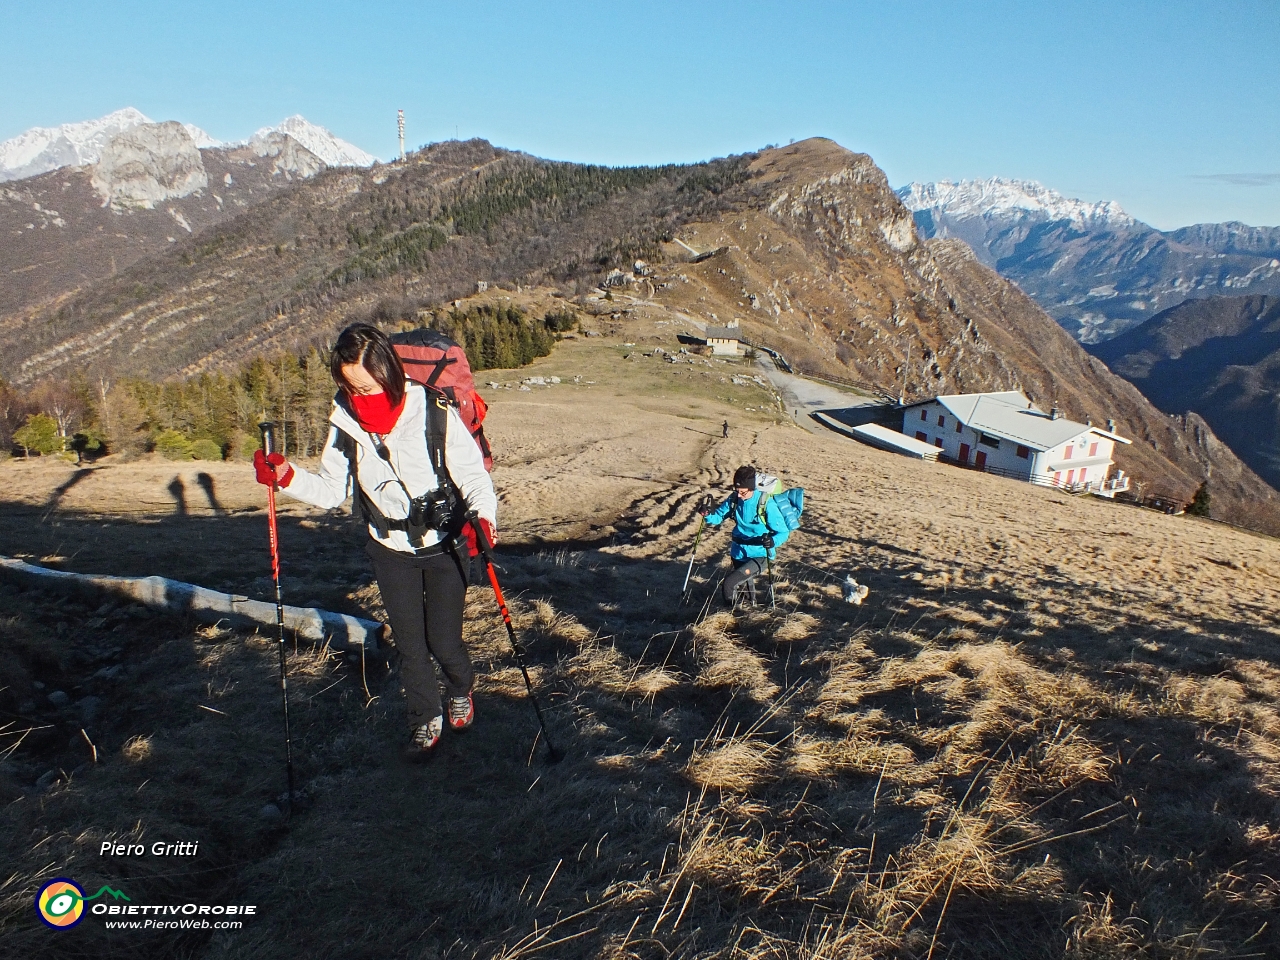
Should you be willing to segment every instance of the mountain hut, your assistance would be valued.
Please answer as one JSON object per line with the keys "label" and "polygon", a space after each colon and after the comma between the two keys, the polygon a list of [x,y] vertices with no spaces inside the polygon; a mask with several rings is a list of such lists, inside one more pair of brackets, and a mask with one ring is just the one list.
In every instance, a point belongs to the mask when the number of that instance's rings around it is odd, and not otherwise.
{"label": "mountain hut", "polygon": [[740,327],[737,323],[721,327],[708,325],[705,329],[705,339],[713,355],[726,355],[737,356],[742,354],[741,346]]}
{"label": "mountain hut", "polygon": [[1114,432],[1112,420],[1105,429],[1064,419],[1056,407],[1046,413],[1035,406],[1021,391],[940,396],[904,407],[902,433],[940,449],[940,460],[1046,486],[1059,487],[1072,492],[1087,492],[1110,498],[1129,488],[1129,478],[1121,471],[1109,477],[1115,445],[1132,443]]}

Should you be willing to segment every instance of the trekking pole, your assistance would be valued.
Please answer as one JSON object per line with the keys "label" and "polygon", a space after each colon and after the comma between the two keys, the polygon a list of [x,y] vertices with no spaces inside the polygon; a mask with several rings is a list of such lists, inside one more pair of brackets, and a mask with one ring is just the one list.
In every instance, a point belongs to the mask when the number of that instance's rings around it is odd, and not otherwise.
{"label": "trekking pole", "polygon": [[[278,483],[274,481],[268,488],[268,510],[269,536],[276,603],[278,651],[284,724],[287,790],[286,799],[283,811],[286,817],[290,817],[295,795],[291,750],[291,742],[284,634],[284,613],[281,586],[275,491]],[[264,455],[269,457],[274,451],[275,422],[264,422],[259,424],[262,440],[262,448]]]}
{"label": "trekking pole", "polygon": [[[687,601],[689,593],[689,584],[698,546],[703,531],[706,525],[705,513],[701,518],[694,544],[691,553],[689,564],[684,583],[682,587],[682,603]],[[705,506],[709,498],[709,494],[699,502],[699,509]]]}
{"label": "trekking pole", "polygon": [[556,748],[551,741],[539,703],[533,689],[524,656],[524,651],[517,638],[508,609],[495,572],[492,554],[492,545],[480,522],[476,511],[470,511],[467,516],[475,534],[477,543],[481,549],[489,581],[494,591],[495,597],[530,698],[535,711],[548,752],[548,761],[553,764],[561,761],[564,757],[564,753]]}
{"label": "trekking pole", "polygon": [[776,608],[776,601],[775,578],[772,553],[774,549],[775,542],[772,530],[766,526],[766,532],[763,536],[763,545],[766,551],[765,556],[765,568],[768,574],[770,598],[770,609]]}

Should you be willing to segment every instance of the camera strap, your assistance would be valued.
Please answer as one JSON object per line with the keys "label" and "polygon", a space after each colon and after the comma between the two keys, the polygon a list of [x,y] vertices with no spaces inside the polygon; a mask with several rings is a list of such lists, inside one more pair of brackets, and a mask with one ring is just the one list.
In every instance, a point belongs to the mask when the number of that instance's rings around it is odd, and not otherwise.
{"label": "camera strap", "polygon": [[385,435],[365,431],[372,441],[379,458],[383,460],[392,472],[396,482],[404,492],[407,500],[411,503],[414,499],[406,484],[400,476],[392,461],[390,449],[386,443]]}

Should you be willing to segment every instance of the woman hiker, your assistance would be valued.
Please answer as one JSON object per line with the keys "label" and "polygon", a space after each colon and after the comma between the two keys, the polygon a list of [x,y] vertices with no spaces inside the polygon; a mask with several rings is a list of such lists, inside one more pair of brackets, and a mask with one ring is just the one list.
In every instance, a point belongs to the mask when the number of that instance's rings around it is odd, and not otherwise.
{"label": "woman hiker", "polygon": [[[432,399],[421,385],[407,379],[401,361],[386,336],[373,325],[354,324],[342,331],[331,353],[331,373],[339,388],[330,417],[331,430],[316,474],[292,465],[278,452],[265,457],[260,449],[254,459],[258,482],[270,484],[273,478],[291,497],[320,508],[333,509],[346,500],[349,476],[354,475],[353,491],[369,524],[366,546],[399,652],[410,732],[406,755],[413,760],[427,757],[442,736],[446,716],[433,659],[439,664],[448,698],[447,720],[453,730],[464,730],[474,722],[473,667],[461,636],[469,564],[467,512],[474,511],[486,535],[494,543],[497,499],[480,451],[454,408],[442,404],[431,414]],[[442,476],[438,474],[428,447],[428,432],[432,418],[444,436]],[[455,488],[466,504],[450,496]]]}
{"label": "woman hiker", "polygon": [[771,497],[766,501],[762,523],[759,500],[761,494],[756,488],[756,469],[745,464],[736,470],[733,479],[733,493],[722,503],[704,515],[707,524],[716,526],[731,516],[736,526],[731,540],[730,555],[734,569],[724,580],[721,587],[721,595],[727,605],[733,608],[738,587],[745,583],[750,587],[750,580],[766,569],[767,561],[774,558],[774,537],[782,538],[788,529],[778,506]]}

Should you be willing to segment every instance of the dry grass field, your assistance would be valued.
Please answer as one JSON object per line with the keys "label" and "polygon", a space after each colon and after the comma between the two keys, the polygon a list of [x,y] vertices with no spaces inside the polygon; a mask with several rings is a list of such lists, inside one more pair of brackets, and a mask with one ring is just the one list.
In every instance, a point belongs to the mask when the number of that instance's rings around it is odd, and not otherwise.
{"label": "dry grass field", "polygon": [[[394,666],[289,644],[295,768],[314,803],[285,827],[259,814],[284,783],[274,638],[199,626],[116,602],[66,598],[0,583],[0,792],[0,954],[17,957],[380,958],[1031,958],[1280,956],[1280,624],[1280,543],[1217,524],[1156,514],[891,455],[788,423],[760,387],[733,385],[729,364],[674,364],[644,353],[674,346],[673,326],[639,316],[605,337],[567,341],[530,369],[481,376],[511,385],[486,391],[500,496],[501,576],[562,763],[549,765],[490,590],[472,589],[467,633],[479,670],[476,728],[445,739],[428,765],[400,763],[401,705]],[[3,463],[0,551],[71,570],[171,577],[268,596],[265,498],[245,465]],[[728,612],[709,600],[728,544],[725,528],[701,538],[693,604],[678,603],[703,492],[725,493],[733,468],[749,461],[808,491],[804,527],[782,548],[773,605]],[[351,520],[291,505],[281,517],[285,600],[377,615],[380,605]],[[36,889],[58,875],[122,890],[137,904],[255,903],[241,930],[107,931],[96,917],[67,932],[43,928],[31,907]],[[197,857],[99,856],[102,842],[200,841]],[[861,607],[844,602],[839,584],[850,573],[872,589]],[[561,377],[560,384],[518,389],[526,376]]]}

